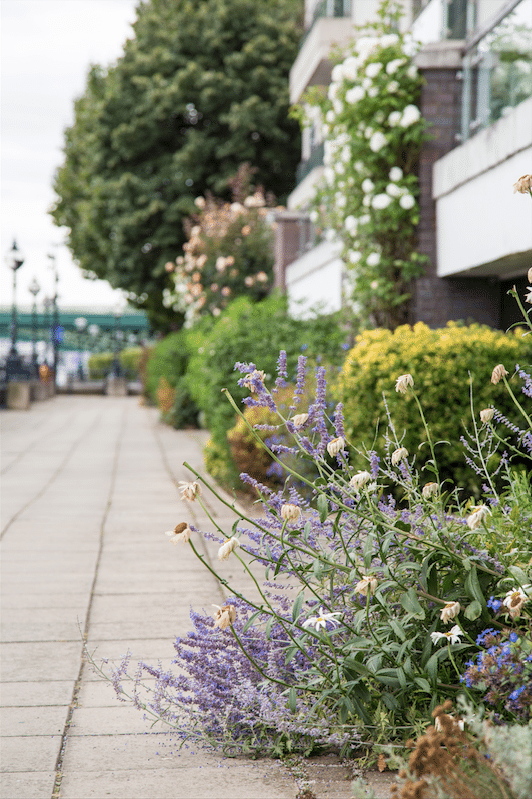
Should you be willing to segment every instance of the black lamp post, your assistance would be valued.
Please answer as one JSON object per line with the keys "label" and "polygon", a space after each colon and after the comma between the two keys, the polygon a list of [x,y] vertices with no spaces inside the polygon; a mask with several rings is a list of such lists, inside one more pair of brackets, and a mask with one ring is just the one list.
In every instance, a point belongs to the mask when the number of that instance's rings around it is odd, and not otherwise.
{"label": "black lamp post", "polygon": [[13,380],[23,380],[28,378],[21,358],[17,350],[18,326],[16,298],[17,272],[24,262],[24,257],[14,240],[12,247],[5,256],[5,263],[13,272],[13,292],[11,322],[11,343],[9,352],[6,361],[6,378],[8,381]]}
{"label": "black lamp post", "polygon": [[54,254],[47,254],[50,261],[49,267],[53,270],[54,278],[54,293],[52,297],[52,306],[53,312],[51,329],[52,329],[53,363],[53,373],[54,385],[57,386],[58,349],[62,331],[59,324],[58,297],[57,287],[59,279],[56,262],[56,258]]}
{"label": "black lamp post", "polygon": [[37,301],[36,299],[41,287],[34,276],[28,288],[29,292],[33,295],[32,318],[32,365],[33,377],[38,378],[39,374],[37,346],[37,329],[38,325],[37,312]]}
{"label": "black lamp post", "polygon": [[78,373],[78,377],[80,381],[84,380],[83,360],[82,356],[83,346],[83,334],[87,327],[87,319],[83,317],[79,317],[74,320],[74,323],[78,332],[78,348],[79,352]]}
{"label": "black lamp post", "polygon": [[114,348],[113,371],[113,377],[121,377],[121,367],[119,359],[119,355],[121,347],[120,344],[122,333],[120,327],[121,311],[117,309],[113,313],[115,322],[114,329]]}
{"label": "black lamp post", "polygon": [[47,367],[48,365],[48,360],[49,348],[52,337],[52,333],[50,321],[50,311],[53,305],[53,301],[51,297],[45,297],[42,302],[43,306],[43,326],[47,333],[46,332],[47,337],[45,343],[44,362]]}

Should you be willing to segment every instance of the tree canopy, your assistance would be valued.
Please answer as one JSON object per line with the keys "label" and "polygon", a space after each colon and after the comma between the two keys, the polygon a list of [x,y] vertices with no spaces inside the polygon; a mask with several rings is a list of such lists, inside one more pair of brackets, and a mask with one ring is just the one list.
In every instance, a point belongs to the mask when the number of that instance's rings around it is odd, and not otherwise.
{"label": "tree canopy", "polygon": [[163,326],[162,293],[168,281],[164,263],[177,257],[186,238],[182,220],[194,211],[194,197],[209,192],[220,197],[230,197],[229,181],[244,160],[254,165],[254,180],[282,200],[291,189],[300,152],[298,123],[288,117],[288,71],[296,56],[299,32],[297,23],[298,1],[294,0],[151,0],[138,6],[133,38],[126,42],[122,57],[108,69],[93,65],[89,73],[85,93],[75,102],[75,122],[65,133],[64,160],[53,181],[58,199],[51,212],[56,224],[69,228],[68,244],[75,259],[87,274],[108,280],[113,286],[127,290],[136,304],[146,309],[158,327]]}

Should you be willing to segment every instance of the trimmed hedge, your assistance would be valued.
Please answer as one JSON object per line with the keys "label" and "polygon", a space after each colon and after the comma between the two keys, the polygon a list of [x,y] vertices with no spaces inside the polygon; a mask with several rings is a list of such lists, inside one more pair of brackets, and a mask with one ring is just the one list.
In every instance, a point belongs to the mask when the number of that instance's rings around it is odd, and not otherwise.
{"label": "trimmed hedge", "polygon": [[[465,464],[465,451],[459,440],[466,427],[471,428],[470,395],[470,374],[472,379],[473,400],[476,418],[481,409],[493,405],[512,420],[515,415],[512,402],[502,383],[494,386],[490,381],[493,367],[502,362],[511,375],[516,364],[526,368],[532,357],[532,337],[522,335],[522,330],[505,333],[476,324],[465,327],[451,321],[444,329],[432,330],[422,323],[399,327],[393,332],[383,329],[369,330],[358,336],[354,347],[348,354],[340,379],[340,383],[348,437],[358,447],[362,442],[372,448],[377,425],[379,429],[375,446],[380,455],[384,450],[384,435],[387,425],[384,395],[398,436],[411,455],[415,454],[419,465],[426,464],[430,456],[425,433],[414,398],[409,390],[405,395],[395,392],[395,381],[400,374],[412,373],[416,392],[420,399],[434,442],[440,442],[435,451],[444,477],[451,477],[457,485],[473,493],[478,491],[474,473]],[[427,480],[434,478],[425,472]]]}
{"label": "trimmed hedge", "polygon": [[[89,379],[99,380],[103,379],[112,371],[115,354],[110,352],[92,354],[88,360]],[[143,351],[143,347],[132,347],[121,350],[119,354],[119,361],[122,368],[128,377],[133,377],[139,374]]]}

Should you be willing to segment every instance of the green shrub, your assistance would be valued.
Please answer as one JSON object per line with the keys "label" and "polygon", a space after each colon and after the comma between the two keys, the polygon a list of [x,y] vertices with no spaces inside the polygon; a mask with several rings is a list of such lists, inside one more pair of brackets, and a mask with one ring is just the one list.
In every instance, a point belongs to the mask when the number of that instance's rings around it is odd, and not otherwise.
{"label": "green shrub", "polygon": [[121,366],[126,373],[131,376],[138,375],[140,369],[140,365],[143,353],[143,347],[132,347],[121,350],[119,357],[119,359]]}
{"label": "green shrub", "polygon": [[170,334],[156,343],[151,352],[146,367],[146,383],[145,388],[148,398],[155,402],[160,379],[163,376],[173,388],[185,374],[188,357],[186,346],[186,330]]}
{"label": "green shrub", "polygon": [[[88,362],[89,375],[90,379],[97,380],[102,380],[112,371],[115,357],[114,352],[104,352],[91,355]],[[119,354],[119,361],[122,369],[127,377],[131,379],[135,377],[139,374],[140,366],[143,353],[143,348],[139,347],[132,347],[121,350]]]}
{"label": "green shrub", "polygon": [[180,381],[173,389],[173,401],[169,410],[164,416],[164,421],[177,429],[181,429],[189,427],[198,427],[198,409],[186,387],[184,381]]}
{"label": "green shrub", "polygon": [[[431,455],[413,394],[401,395],[394,390],[396,377],[406,373],[412,374],[434,442],[440,442],[437,448],[440,477],[452,477],[455,483],[476,494],[479,488],[475,476],[465,465],[465,451],[459,439],[470,416],[470,375],[472,380],[476,419],[480,410],[493,405],[512,420],[515,416],[513,403],[502,383],[495,385],[490,382],[493,368],[501,362],[511,374],[517,362],[524,368],[530,363],[532,352],[530,337],[523,337],[520,329],[507,334],[477,324],[463,326],[450,322],[444,329],[432,330],[420,322],[413,327],[401,326],[393,332],[383,329],[369,330],[358,336],[355,346],[348,354],[340,380],[347,434],[351,440],[372,446],[376,428],[386,430],[386,410],[383,398],[384,393],[393,420],[397,436],[412,455],[416,454],[418,466],[425,466]],[[382,433],[377,433],[375,447],[381,455],[385,445]]]}
{"label": "green shrub", "polygon": [[[338,365],[343,361],[344,353],[341,345],[344,337],[336,315],[314,317],[304,320],[293,319],[288,312],[287,298],[280,296],[272,296],[258,303],[252,303],[246,298],[236,299],[210,329],[197,325],[188,334],[190,357],[186,375],[186,382],[192,397],[204,415],[206,428],[210,431],[218,452],[224,451],[230,473],[231,459],[226,434],[235,422],[235,412],[222,394],[223,389],[228,389],[239,405],[249,391],[237,385],[238,376],[234,371],[235,361],[260,363],[265,372],[274,375],[279,351],[285,350],[292,365],[297,364],[297,356],[308,349],[319,359]],[[231,480],[236,479],[237,472],[234,466]]]}
{"label": "green shrub", "polygon": [[112,352],[104,352],[91,355],[88,362],[89,378],[93,380],[103,380],[112,368],[114,356]]}

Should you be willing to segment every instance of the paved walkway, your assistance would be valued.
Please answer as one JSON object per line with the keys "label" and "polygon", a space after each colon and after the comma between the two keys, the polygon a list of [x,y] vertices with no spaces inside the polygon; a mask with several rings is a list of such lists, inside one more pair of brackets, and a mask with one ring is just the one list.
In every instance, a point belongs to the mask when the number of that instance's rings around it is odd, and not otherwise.
{"label": "paved walkway", "polygon": [[[83,663],[81,635],[87,635],[89,650],[97,650],[96,656],[119,660],[129,646],[135,658],[170,666],[173,655],[172,638],[190,630],[189,605],[208,609],[223,598],[215,580],[197,560],[189,547],[173,547],[163,533],[182,520],[191,520],[203,529],[213,529],[198,506],[181,503],[175,484],[191,476],[182,465],[186,460],[201,471],[204,433],[173,430],[158,423],[157,411],[141,406],[138,398],[59,396],[26,412],[3,411],[2,506],[2,799],[22,799],[295,799],[299,785],[277,761],[226,760],[205,751],[175,750],[159,726],[152,731],[140,712],[117,701],[113,690]],[[329,768],[326,775],[315,769],[317,799],[350,797],[349,783]],[[219,523],[229,529],[234,520],[219,502],[210,506]],[[215,555],[217,545],[207,543],[206,547]],[[234,559],[226,567],[236,568]]]}

